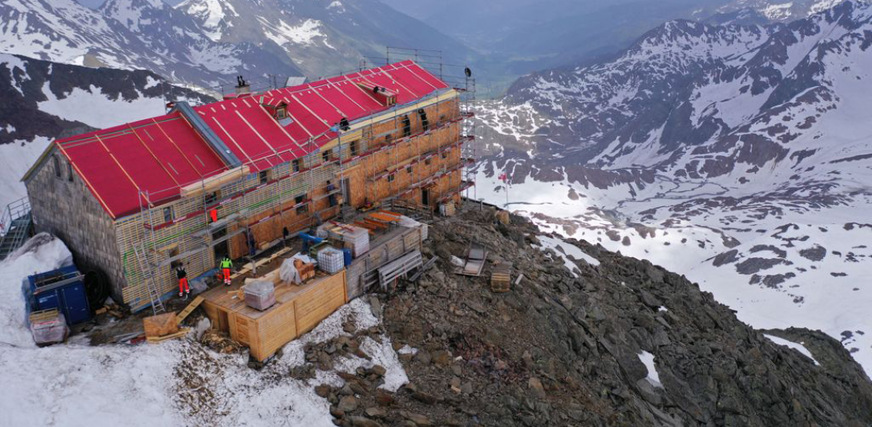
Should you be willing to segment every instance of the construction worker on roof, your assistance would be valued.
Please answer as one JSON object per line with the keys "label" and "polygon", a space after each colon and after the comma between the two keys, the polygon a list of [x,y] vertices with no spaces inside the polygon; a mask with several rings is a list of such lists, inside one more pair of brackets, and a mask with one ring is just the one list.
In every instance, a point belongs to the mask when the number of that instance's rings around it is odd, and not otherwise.
{"label": "construction worker on roof", "polygon": [[187,277],[187,273],[182,262],[176,269],[177,276],[179,281],[179,297],[186,297],[190,294],[190,290]]}
{"label": "construction worker on roof", "polygon": [[223,260],[220,263],[220,265],[225,285],[230,286],[232,283],[231,277],[232,261],[229,257],[225,256]]}

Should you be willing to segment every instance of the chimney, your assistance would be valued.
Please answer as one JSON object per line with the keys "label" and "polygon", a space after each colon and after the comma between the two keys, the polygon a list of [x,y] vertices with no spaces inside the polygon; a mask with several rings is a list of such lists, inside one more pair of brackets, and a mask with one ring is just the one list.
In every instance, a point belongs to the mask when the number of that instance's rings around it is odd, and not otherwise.
{"label": "chimney", "polygon": [[235,92],[238,98],[243,95],[247,95],[251,93],[251,89],[249,83],[244,80],[243,76],[237,76],[237,85],[235,88]]}

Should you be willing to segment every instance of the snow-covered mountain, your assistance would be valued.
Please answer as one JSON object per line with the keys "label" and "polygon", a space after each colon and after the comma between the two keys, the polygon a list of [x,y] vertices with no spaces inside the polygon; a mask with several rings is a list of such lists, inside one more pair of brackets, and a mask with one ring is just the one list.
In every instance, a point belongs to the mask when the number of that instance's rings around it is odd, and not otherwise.
{"label": "snow-covered mountain", "polygon": [[545,226],[683,272],[739,312],[740,318],[758,327],[803,326],[822,330],[840,339],[872,373],[872,341],[869,337],[868,308],[872,301],[872,288],[858,280],[872,275],[872,229],[866,213],[872,205],[872,124],[867,118],[872,96],[872,5],[850,0],[824,12],[786,24],[718,26],[689,21],[673,21],[654,29],[612,60],[590,65],[539,72],[517,81],[505,99],[488,105],[481,116],[487,127],[483,148],[488,155],[479,172],[478,196],[503,205],[508,197],[497,176],[505,169],[514,184],[507,193],[514,209],[523,209]]}
{"label": "snow-covered mountain", "polygon": [[398,12],[377,0],[263,0],[255,2],[247,0],[187,0],[176,7],[194,18],[212,40],[232,43],[249,42],[257,44],[272,42],[282,47],[286,53],[307,75],[314,76],[340,72],[358,68],[361,60],[368,58],[371,62],[384,62],[386,46],[410,47],[442,50],[459,60],[468,56],[468,48],[433,29],[424,23]]}
{"label": "snow-covered mountain", "polygon": [[159,0],[109,0],[98,10],[92,10],[71,0],[10,0],[0,3],[0,52],[22,55],[60,63],[131,70],[146,69],[176,81],[212,87],[223,82],[234,81],[234,75],[244,74],[253,79],[269,74],[299,75],[299,70],[281,52],[279,46],[269,43],[219,43],[208,38],[191,17],[174,9]]}
{"label": "snow-covered mountain", "polygon": [[805,18],[813,14],[825,11],[837,5],[842,0],[793,0],[789,1],[777,0],[733,0],[718,9],[719,12],[732,12],[738,10],[744,9],[757,11],[768,19],[774,21],[788,22],[793,20]]}
{"label": "snow-covered mountain", "polygon": [[170,84],[153,72],[99,69],[55,63],[7,54],[0,54],[0,91],[3,101],[0,105],[0,207],[25,195],[24,186],[18,181],[50,141],[56,138],[163,114],[167,100],[184,100],[196,104],[213,101],[210,97]]}

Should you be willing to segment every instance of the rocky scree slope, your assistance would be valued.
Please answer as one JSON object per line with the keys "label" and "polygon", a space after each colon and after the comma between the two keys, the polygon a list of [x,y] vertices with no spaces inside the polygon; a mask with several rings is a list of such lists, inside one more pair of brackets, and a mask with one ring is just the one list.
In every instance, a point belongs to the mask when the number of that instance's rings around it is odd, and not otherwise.
{"label": "rocky scree slope", "polygon": [[[801,330],[766,332],[789,337],[802,336],[820,365],[796,351],[775,344],[736,318],[733,312],[677,273],[579,241],[567,242],[599,260],[597,267],[540,247],[539,230],[526,219],[512,214],[510,226],[494,223],[494,211],[474,209],[432,225],[426,256],[438,256],[436,267],[425,274],[418,285],[410,285],[380,302],[374,299],[374,310],[383,311],[384,325],[411,381],[394,395],[375,388],[380,374],[364,370],[345,377],[345,387],[320,386],[315,390],[331,402],[336,425],[463,425],[813,425],[867,425],[872,422],[872,384],[845,349],[824,334]],[[505,294],[492,293],[487,283],[489,266],[480,279],[451,274],[450,256],[463,253],[471,242],[483,244],[490,250],[489,261],[506,260],[525,278]],[[309,349],[307,360],[327,360],[333,344]]]}
{"label": "rocky scree slope", "polygon": [[872,5],[850,0],[818,14],[783,25],[713,25],[677,20],[657,28],[615,58],[595,64],[537,73],[519,81],[508,97],[480,113],[487,125],[483,146],[488,152],[477,178],[477,192],[494,204],[508,200],[498,176],[506,171],[515,185],[509,191],[513,209],[523,210],[546,228],[641,257],[684,273],[738,312],[740,319],[761,328],[811,327],[841,340],[868,372],[872,372],[872,343],[867,332],[870,289],[855,279],[869,277],[872,257],[868,244],[872,231],[867,219],[872,197],[867,183],[872,181],[868,112],[872,77]]}

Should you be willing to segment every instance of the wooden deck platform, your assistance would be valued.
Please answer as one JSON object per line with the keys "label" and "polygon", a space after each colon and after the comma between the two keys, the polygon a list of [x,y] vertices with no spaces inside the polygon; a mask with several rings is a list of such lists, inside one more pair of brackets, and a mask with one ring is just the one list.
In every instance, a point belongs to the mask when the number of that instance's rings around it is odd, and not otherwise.
{"label": "wooden deck platform", "polygon": [[346,281],[346,272],[344,270],[332,275],[320,272],[315,278],[300,286],[281,282],[275,283],[276,304],[265,311],[260,311],[250,307],[239,296],[242,283],[216,288],[204,293],[202,305],[214,328],[228,333],[232,339],[249,347],[251,356],[259,361],[264,361],[289,342],[314,328],[321,321],[347,302]]}

